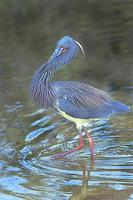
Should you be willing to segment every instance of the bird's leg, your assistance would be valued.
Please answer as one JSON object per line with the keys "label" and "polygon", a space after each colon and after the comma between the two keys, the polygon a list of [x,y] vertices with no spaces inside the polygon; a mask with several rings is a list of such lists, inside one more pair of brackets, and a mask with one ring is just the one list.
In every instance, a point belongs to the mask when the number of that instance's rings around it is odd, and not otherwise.
{"label": "bird's leg", "polygon": [[93,140],[85,127],[83,127],[82,131],[83,129],[83,133],[84,131],[86,135],[89,143],[90,145],[90,147],[91,159],[94,160],[94,145]]}
{"label": "bird's leg", "polygon": [[67,155],[74,152],[79,150],[83,148],[84,144],[82,136],[82,134],[81,130],[79,130],[80,142],[79,146],[78,146],[75,148],[69,151],[62,154],[58,154],[54,156],[54,159],[58,159],[62,158]]}

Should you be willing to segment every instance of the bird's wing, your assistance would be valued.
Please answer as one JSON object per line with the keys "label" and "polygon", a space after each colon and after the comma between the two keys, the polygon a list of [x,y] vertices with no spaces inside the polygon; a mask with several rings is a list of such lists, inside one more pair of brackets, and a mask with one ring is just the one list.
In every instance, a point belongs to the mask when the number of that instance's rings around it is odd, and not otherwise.
{"label": "bird's wing", "polygon": [[70,81],[63,82],[59,81],[60,82],[54,82],[52,83],[52,87],[56,96],[57,101],[56,105],[57,109],[64,112],[72,117],[84,119],[92,118],[96,118],[109,116],[117,112],[119,112],[118,107],[125,105],[115,101],[113,99],[104,92],[100,90],[86,84],[78,82],[74,82]]}

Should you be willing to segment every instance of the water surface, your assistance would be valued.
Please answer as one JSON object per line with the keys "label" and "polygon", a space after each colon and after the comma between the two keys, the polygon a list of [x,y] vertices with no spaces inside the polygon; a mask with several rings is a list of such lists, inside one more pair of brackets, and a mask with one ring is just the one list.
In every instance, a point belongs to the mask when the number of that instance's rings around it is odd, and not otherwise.
{"label": "water surface", "polygon": [[[21,93],[15,96],[13,91],[13,94],[8,94],[8,98],[5,102],[1,100],[1,122],[0,161],[1,175],[0,179],[1,191],[0,195],[2,199],[56,199],[58,196],[58,199],[105,199],[112,198],[117,199],[118,195],[122,199],[132,199],[133,185],[133,140],[132,112],[114,117],[110,119],[100,120],[94,123],[91,130],[95,145],[95,163],[93,168],[90,159],[90,154],[87,141],[85,139],[85,148],[82,150],[60,160],[53,160],[52,156],[58,153],[63,152],[73,148],[78,145],[79,139],[74,125],[55,113],[36,108],[30,101],[26,102],[25,97],[21,95]],[[117,98],[117,93],[125,102],[125,96],[128,96],[128,104],[131,104],[131,98],[133,90],[128,88],[120,91],[116,91],[112,94]],[[6,96],[5,91],[9,88],[5,85],[6,89],[3,92],[3,100]],[[5,81],[12,81],[7,78]],[[14,100],[15,97],[19,101]]]}
{"label": "water surface", "polygon": [[[119,200],[133,200],[133,114],[132,110],[133,106],[132,49],[130,42],[132,22],[131,18],[132,14],[130,7],[132,2],[125,4],[118,1],[109,1],[113,4],[101,4],[96,1],[90,1],[90,7],[85,9],[85,14],[81,17],[81,7],[80,2],[71,4],[72,8],[70,17],[63,17],[61,11],[67,14],[68,5],[64,3],[51,5],[47,2],[47,8],[49,13],[42,11],[43,2],[40,0],[38,4],[33,1],[26,6],[19,3],[10,3],[7,1],[0,4],[3,15],[3,21],[0,21],[0,98],[0,199],[5,200],[19,200],[24,199],[31,200],[90,200],[106,200],[110,199]],[[88,128],[94,140],[95,148],[95,161],[93,167],[90,157],[89,145],[84,137],[85,145],[83,150],[74,153],[60,160],[54,160],[53,157],[56,153],[64,152],[75,147],[79,142],[79,138],[74,124],[66,120],[56,113],[51,110],[49,111],[43,110],[34,105],[30,98],[29,89],[30,81],[35,69],[49,57],[55,45],[55,40],[65,34],[70,34],[81,40],[85,46],[86,54],[84,58],[80,55],[74,63],[60,71],[55,75],[54,79],[67,80],[81,80],[103,89],[108,92],[116,99],[118,99],[131,106],[131,112],[115,116],[109,119],[102,119],[92,124],[91,130],[89,126]],[[59,22],[56,27],[53,21],[53,19]],[[75,20],[80,16],[79,23]]]}

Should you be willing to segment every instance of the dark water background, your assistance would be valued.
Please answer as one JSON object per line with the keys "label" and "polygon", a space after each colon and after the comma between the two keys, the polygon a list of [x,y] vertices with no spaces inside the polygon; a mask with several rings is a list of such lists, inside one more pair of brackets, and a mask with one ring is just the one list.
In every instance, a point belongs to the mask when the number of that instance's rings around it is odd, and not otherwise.
{"label": "dark water background", "polygon": [[52,160],[51,157],[58,152],[63,152],[74,147],[78,144],[78,137],[74,125],[51,111],[44,111],[38,108],[32,103],[29,93],[29,86],[33,73],[38,66],[47,60],[54,48],[57,40],[65,35],[70,35],[82,43],[86,53],[85,57],[80,55],[72,64],[55,74],[54,80],[80,80],[84,82],[89,83],[110,93],[113,97],[122,101],[128,104],[132,107],[133,103],[133,1],[129,0],[86,0],[82,1],[78,0],[64,0],[60,1],[50,0],[1,0],[0,3],[0,174],[0,199],[5,200],[37,199],[48,200],[106,200],[110,199],[119,200],[133,200],[133,114],[132,112],[118,116],[105,120],[101,120],[94,124],[92,128],[92,135],[95,145],[95,167],[91,169],[90,154],[87,141],[84,149],[81,151],[61,160]]}

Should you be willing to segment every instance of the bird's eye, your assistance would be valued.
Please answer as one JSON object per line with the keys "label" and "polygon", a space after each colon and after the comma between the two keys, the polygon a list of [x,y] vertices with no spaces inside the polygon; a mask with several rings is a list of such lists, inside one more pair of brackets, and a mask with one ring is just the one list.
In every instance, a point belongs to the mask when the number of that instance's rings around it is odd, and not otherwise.
{"label": "bird's eye", "polygon": [[65,53],[67,50],[68,49],[63,46],[60,46],[61,50],[61,54],[60,52],[61,55]]}

